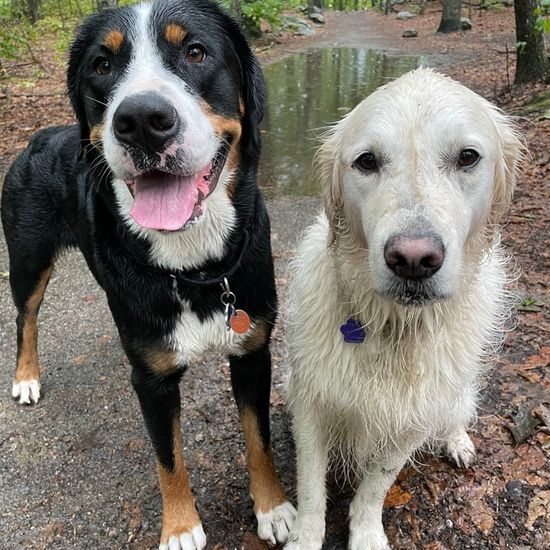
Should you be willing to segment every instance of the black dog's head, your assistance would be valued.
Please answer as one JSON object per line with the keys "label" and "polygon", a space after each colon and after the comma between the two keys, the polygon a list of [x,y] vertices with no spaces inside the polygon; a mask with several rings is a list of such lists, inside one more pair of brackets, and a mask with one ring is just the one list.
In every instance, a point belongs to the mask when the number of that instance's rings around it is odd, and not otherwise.
{"label": "black dog's head", "polygon": [[84,144],[91,144],[104,156],[116,183],[124,182],[134,199],[130,215],[143,228],[171,231],[188,227],[201,217],[204,210],[203,202],[214,190],[222,177],[227,184],[233,171],[242,170],[242,165],[256,167],[260,151],[259,124],[263,115],[264,85],[261,71],[236,23],[215,4],[205,0],[159,0],[152,3],[98,13],[88,18],[79,31],[71,50],[68,72],[68,88],[72,104],[78,119]]}

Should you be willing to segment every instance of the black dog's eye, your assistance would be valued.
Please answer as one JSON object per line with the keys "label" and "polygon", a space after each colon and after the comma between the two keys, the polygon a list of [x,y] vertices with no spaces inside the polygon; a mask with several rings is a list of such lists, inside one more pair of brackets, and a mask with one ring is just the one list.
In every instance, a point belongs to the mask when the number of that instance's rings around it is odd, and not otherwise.
{"label": "black dog's eye", "polygon": [[376,158],[374,154],[370,152],[365,152],[358,157],[355,161],[353,165],[355,167],[362,171],[366,172],[370,172],[378,170],[378,164]]}
{"label": "black dog's eye", "polygon": [[472,167],[477,164],[480,158],[479,153],[473,149],[465,149],[460,152],[458,162],[459,166],[465,168]]}
{"label": "black dog's eye", "polygon": [[206,52],[204,47],[199,44],[193,44],[189,46],[186,56],[186,60],[190,63],[199,63],[203,62],[206,57]]}
{"label": "black dog's eye", "polygon": [[98,57],[95,61],[94,63],[96,72],[100,75],[103,76],[111,73],[112,69],[112,67],[110,61],[103,57]]}

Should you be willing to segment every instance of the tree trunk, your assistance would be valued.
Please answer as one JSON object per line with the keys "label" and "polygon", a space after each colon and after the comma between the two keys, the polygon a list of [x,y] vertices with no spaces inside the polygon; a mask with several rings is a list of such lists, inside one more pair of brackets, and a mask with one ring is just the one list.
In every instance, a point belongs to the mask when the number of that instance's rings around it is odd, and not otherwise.
{"label": "tree trunk", "polygon": [[448,33],[460,30],[460,26],[461,8],[462,0],[443,0],[443,9],[442,18],[437,33]]}
{"label": "tree trunk", "polygon": [[39,18],[39,0],[26,0],[26,13],[31,23],[35,23]]}
{"label": "tree trunk", "polygon": [[517,55],[515,81],[516,84],[541,80],[550,76],[550,64],[546,51],[543,31],[536,28],[535,22],[537,18],[535,11],[540,8],[539,0],[515,0],[514,4],[516,28],[517,50]]}
{"label": "tree trunk", "polygon": [[117,0],[97,0],[97,9],[98,11],[102,11],[107,9],[116,8],[117,6]]}
{"label": "tree trunk", "polygon": [[241,0],[231,0],[230,3],[230,7],[229,9],[231,14],[234,18],[239,24],[242,24],[242,13]]}
{"label": "tree trunk", "polygon": [[[324,8],[323,7],[323,1],[321,0],[311,0],[311,4],[316,7],[320,9]],[[308,0],[308,5],[310,5],[310,1]]]}

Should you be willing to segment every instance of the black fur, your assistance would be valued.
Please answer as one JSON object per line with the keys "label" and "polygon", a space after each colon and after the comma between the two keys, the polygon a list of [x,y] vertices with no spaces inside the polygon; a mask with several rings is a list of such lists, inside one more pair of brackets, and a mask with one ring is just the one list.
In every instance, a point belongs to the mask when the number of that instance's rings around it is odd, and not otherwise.
{"label": "black fur", "polygon": [[[238,259],[243,260],[230,278],[231,288],[238,298],[236,306],[246,310],[252,319],[266,321],[271,326],[275,318],[276,300],[267,211],[256,186],[260,142],[259,127],[264,107],[264,84],[260,69],[236,23],[214,4],[204,0],[155,2],[151,39],[156,40],[164,61],[215,113],[240,119],[242,133],[238,148],[238,175],[232,198],[238,217],[238,224],[228,240],[225,258],[207,263],[196,272],[178,272],[178,290],[174,293],[172,273],[148,263],[149,243],[128,231],[118,212],[109,170],[102,160],[101,151],[90,144],[90,129],[101,123],[109,96],[131,55],[130,47],[126,42],[110,60],[116,70],[106,78],[99,77],[92,66],[98,55],[107,55],[99,39],[110,29],[117,28],[131,34],[135,16],[132,7],[98,13],[88,18],[79,30],[72,47],[68,69],[68,92],[78,122],[76,126],[51,128],[38,132],[31,140],[28,147],[16,160],[6,176],[1,202],[2,220],[10,257],[10,281],[20,323],[26,314],[25,305],[39,279],[63,248],[79,247],[91,271],[105,292],[124,347],[133,367],[132,379],[159,461],[168,469],[173,468],[171,421],[179,415],[179,381],[184,364],[165,374],[155,374],[147,361],[147,350],[169,351],[164,338],[174,327],[181,310],[181,300],[186,300],[202,321],[221,309],[219,284],[196,285],[186,282],[185,277],[198,279],[203,269],[207,278],[233,268]],[[247,406],[256,413],[266,447],[269,442],[268,408],[270,376],[269,335],[261,349],[243,357],[231,359],[232,381],[239,407]],[[180,61],[181,56],[159,31],[169,22],[181,22],[192,36],[202,37],[216,54],[216,65],[207,70],[188,70]],[[240,97],[244,106],[244,113],[240,112]]]}

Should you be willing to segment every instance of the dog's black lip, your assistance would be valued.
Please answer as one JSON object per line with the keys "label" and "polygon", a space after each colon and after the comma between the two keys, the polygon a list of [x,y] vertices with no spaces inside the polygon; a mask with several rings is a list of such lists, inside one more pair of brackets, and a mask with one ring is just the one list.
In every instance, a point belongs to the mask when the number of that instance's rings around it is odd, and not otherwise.
{"label": "dog's black lip", "polygon": [[[221,143],[211,161],[212,167],[211,172],[207,177],[211,179],[215,176],[219,177],[224,166],[231,146],[232,139],[229,134],[225,134],[220,139]],[[131,182],[139,177],[145,177],[154,175],[155,173],[164,174],[169,174],[175,176],[181,176],[186,177],[195,175],[193,172],[185,172],[173,169],[172,170],[165,166],[159,167],[152,166],[150,169],[140,171],[134,174],[125,181]]]}
{"label": "dog's black lip", "polygon": [[[232,137],[228,134],[224,134],[221,138],[221,143],[211,161],[211,172],[204,178],[208,183],[209,191],[207,195],[203,195],[199,189],[200,196],[198,204],[213,192],[217,185],[219,178],[224,167],[231,147]],[[135,179],[139,177],[150,177],[156,174],[169,174],[175,176],[182,176],[187,177],[194,174],[184,173],[173,170],[168,170],[163,167],[161,168],[155,168],[137,173],[125,181],[132,196],[134,196],[134,192],[133,188],[135,184]]]}
{"label": "dog's black lip", "polygon": [[224,134],[221,138],[221,144],[211,162],[212,166],[210,174],[205,178],[208,182],[209,190],[209,195],[213,192],[217,185],[220,176],[226,163],[231,146],[232,138],[229,134]]}

